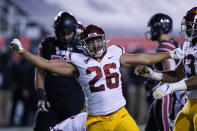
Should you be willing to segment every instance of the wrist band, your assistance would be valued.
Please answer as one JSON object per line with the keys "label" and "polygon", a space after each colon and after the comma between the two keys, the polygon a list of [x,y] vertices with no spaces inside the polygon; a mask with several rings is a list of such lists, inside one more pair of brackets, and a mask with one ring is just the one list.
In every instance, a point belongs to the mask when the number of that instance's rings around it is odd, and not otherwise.
{"label": "wrist band", "polygon": [[36,92],[38,100],[47,100],[46,94],[44,89],[40,88],[37,88]]}
{"label": "wrist band", "polygon": [[151,77],[152,79],[160,81],[162,79],[163,75],[163,73],[153,71],[151,75]]}
{"label": "wrist band", "polygon": [[173,88],[175,91],[186,91],[187,90],[187,86],[185,82],[185,80],[182,80],[176,83],[174,83]]}

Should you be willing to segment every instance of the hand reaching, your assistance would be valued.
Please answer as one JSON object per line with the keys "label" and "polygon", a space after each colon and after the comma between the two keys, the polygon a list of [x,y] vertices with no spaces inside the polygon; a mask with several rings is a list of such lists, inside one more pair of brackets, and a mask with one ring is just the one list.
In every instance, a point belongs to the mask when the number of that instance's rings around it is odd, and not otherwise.
{"label": "hand reaching", "polygon": [[179,48],[177,48],[172,51],[170,51],[170,56],[174,59],[183,59],[184,57],[184,52]]}
{"label": "hand reaching", "polygon": [[168,95],[174,92],[175,91],[183,91],[187,90],[187,86],[184,79],[180,81],[175,83],[169,84],[165,84],[158,87],[153,93],[154,98],[159,99],[160,99],[164,96]]}
{"label": "hand reaching", "polygon": [[174,92],[173,87],[172,88],[171,84],[165,84],[160,86],[153,92],[153,95],[156,100],[157,99],[161,99],[161,98]]}
{"label": "hand reaching", "polygon": [[13,51],[17,53],[21,53],[23,50],[23,48],[21,42],[17,39],[13,39],[13,40],[10,44],[9,46],[12,50]]}

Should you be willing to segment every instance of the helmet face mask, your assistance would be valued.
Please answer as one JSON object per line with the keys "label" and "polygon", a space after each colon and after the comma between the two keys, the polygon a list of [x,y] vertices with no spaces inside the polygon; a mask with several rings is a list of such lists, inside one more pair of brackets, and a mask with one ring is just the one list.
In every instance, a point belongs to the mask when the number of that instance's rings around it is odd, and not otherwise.
{"label": "helmet face mask", "polygon": [[195,38],[196,40],[197,36],[197,7],[195,7],[193,8],[187,12],[185,16],[183,18],[181,24],[181,29],[180,34],[181,38],[187,41],[191,41]]}
{"label": "helmet face mask", "polygon": [[167,14],[157,13],[159,14],[154,14],[156,15],[152,16],[148,23],[148,27],[150,27],[150,31],[145,32],[145,35],[146,39],[151,40],[158,40],[160,36],[160,35],[165,34],[167,34],[171,32],[172,30],[172,26],[173,22],[170,16],[166,15]]}
{"label": "helmet face mask", "polygon": [[64,32],[57,32],[58,40],[63,43],[71,43],[74,38],[75,34],[75,32],[66,33]]}
{"label": "helmet face mask", "polygon": [[150,31],[145,32],[145,36],[147,40],[154,40],[152,41],[157,40],[158,40],[158,39],[160,35],[159,29],[160,31],[159,27],[155,26],[156,27],[150,27]]}
{"label": "helmet face mask", "polygon": [[84,31],[81,35],[81,39],[80,42],[84,51],[85,54],[89,56],[95,57],[96,58],[101,57],[104,52],[105,52],[106,48],[106,44],[104,31],[100,28],[94,25],[89,25]]}

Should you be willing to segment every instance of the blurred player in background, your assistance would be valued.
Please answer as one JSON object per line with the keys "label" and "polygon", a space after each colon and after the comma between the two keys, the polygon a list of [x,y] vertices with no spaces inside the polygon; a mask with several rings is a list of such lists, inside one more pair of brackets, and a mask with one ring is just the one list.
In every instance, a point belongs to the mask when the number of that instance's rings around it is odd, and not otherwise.
{"label": "blurred player in background", "polygon": [[[34,131],[48,131],[50,127],[51,127],[69,117],[78,114],[83,109],[84,101],[84,96],[81,88],[79,84],[73,76],[62,76],[52,73],[46,71],[39,68],[37,68],[36,73],[35,81],[36,89],[38,97],[38,109],[35,120]],[[59,12],[55,19],[54,26],[55,36],[47,37],[40,43],[39,48],[39,56],[51,61],[65,61],[64,56],[66,51],[70,51],[80,53],[84,52],[80,49],[80,45],[78,42],[78,35],[83,29],[81,25],[79,25],[75,18],[70,13],[64,12]]]}
{"label": "blurred player in background", "polygon": [[182,54],[179,49],[172,51],[169,53],[149,53],[129,54],[125,53],[124,48],[114,45],[107,47],[104,30],[99,27],[94,25],[88,25],[84,31],[81,35],[80,40],[82,46],[85,54],[75,53],[68,51],[65,53],[65,57],[66,61],[51,61],[42,58],[38,56],[34,55],[23,48],[19,40],[15,39],[11,42],[10,46],[12,50],[20,54],[24,58],[31,63],[40,68],[48,71],[62,75],[70,75],[75,76],[81,85],[86,97],[87,108],[88,116],[86,123],[86,127],[88,131],[122,131],[120,130],[129,131],[138,131],[139,129],[134,119],[133,119],[125,108],[126,102],[123,96],[122,91],[122,84],[121,80],[120,67],[131,67],[132,65],[136,65],[143,64],[148,65],[156,63],[165,59],[172,58],[182,58]]}
{"label": "blurred player in background", "polygon": [[[152,95],[152,91],[155,86],[159,83],[160,84],[159,85],[164,84],[166,83],[160,83],[157,81],[149,79],[147,79],[145,83],[145,87],[147,91],[148,96],[147,97],[149,104],[151,103],[147,120],[146,122],[145,131],[156,131],[160,130],[165,131],[173,130],[173,124],[177,114],[183,106],[185,102],[184,92],[173,93],[173,94],[164,97],[163,99],[159,100],[154,100]],[[146,38],[153,41],[157,41],[158,45],[156,49],[156,52],[169,52],[175,49],[176,48],[180,48],[180,45],[174,39],[169,36],[169,33],[171,33],[173,28],[173,21],[171,17],[166,14],[161,13],[157,13],[151,17],[148,23],[148,27],[150,27],[150,31],[146,32]],[[157,71],[174,70],[177,64],[175,60],[173,59],[167,59],[163,61],[153,65],[152,68],[153,70]]]}
{"label": "blurred player in background", "polygon": [[181,36],[185,41],[183,47],[183,51],[185,56],[184,58],[178,65],[174,71],[156,72],[147,67],[143,67],[139,68],[136,70],[138,74],[165,82],[175,82],[177,83],[168,84],[160,86],[154,91],[153,96],[158,99],[162,99],[161,98],[169,95],[176,91],[186,91],[187,97],[187,101],[183,108],[178,114],[174,124],[174,131],[196,131],[197,129],[197,91],[196,93],[197,85],[197,66],[196,68],[197,62],[197,11],[197,7],[193,7],[195,8],[190,9],[183,18],[182,22],[181,23]]}

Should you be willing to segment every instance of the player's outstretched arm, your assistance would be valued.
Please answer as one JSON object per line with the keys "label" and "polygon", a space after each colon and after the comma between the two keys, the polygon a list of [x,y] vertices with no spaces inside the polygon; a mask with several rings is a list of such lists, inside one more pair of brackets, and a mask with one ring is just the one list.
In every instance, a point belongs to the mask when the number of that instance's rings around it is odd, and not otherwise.
{"label": "player's outstretched arm", "polygon": [[177,82],[181,80],[185,77],[184,67],[183,65],[183,61],[181,61],[177,66],[175,69],[176,70],[171,70],[167,71],[159,72],[153,70],[149,67],[142,65],[137,66],[135,70],[135,74],[138,75],[139,75],[150,78],[156,80],[164,82]]}
{"label": "player's outstretched arm", "polygon": [[170,84],[165,84],[159,87],[155,90],[153,94],[154,98],[159,99],[160,99],[165,96],[170,94],[176,91],[181,91],[192,90],[196,90],[197,88],[197,76],[194,76],[186,80],[184,80],[184,79],[178,82]]}
{"label": "player's outstretched arm", "polygon": [[153,93],[154,98],[157,99],[161,99],[163,97],[173,93],[173,92],[178,91],[185,91],[187,90],[187,86],[185,80],[181,80],[181,81],[175,83],[169,84],[170,83],[164,84],[162,85],[156,88],[156,89]]}
{"label": "player's outstretched arm", "polygon": [[74,74],[76,70],[76,69],[72,64],[62,61],[50,61],[43,58],[39,56],[35,55],[24,49],[23,48],[21,43],[18,39],[14,39],[10,44],[10,48],[17,53],[18,53],[22,56],[23,56],[24,59],[31,63],[35,66],[42,69],[47,70],[47,71],[62,75],[74,75]]}
{"label": "player's outstretched arm", "polygon": [[[154,98],[159,99],[160,99],[165,96],[170,94],[176,91],[181,91],[192,90],[196,90],[197,88],[197,76],[193,76],[186,80],[183,79],[184,77],[183,73],[185,72],[183,70],[181,74],[181,71],[179,67],[179,74],[178,72],[179,79],[181,79],[180,81],[170,84],[168,83],[169,84],[165,84],[161,86],[160,86],[157,88],[156,89],[153,94]],[[170,79],[169,76],[169,74],[168,73],[164,73],[164,78],[161,79],[168,79],[166,78]],[[176,73],[175,71],[174,73]],[[182,79],[181,78],[182,75]]]}
{"label": "player's outstretched arm", "polygon": [[188,78],[190,79],[185,80],[185,82],[187,86],[187,90],[192,90],[197,89],[197,76],[193,76],[193,77]]}
{"label": "player's outstretched arm", "polygon": [[133,65],[151,65],[161,61],[165,59],[171,58],[176,59],[181,59],[185,56],[184,55],[181,49],[178,48],[170,52],[162,53],[144,53],[132,54],[128,54],[126,53],[121,56],[121,61],[120,59],[122,66],[127,67],[129,67]]}

